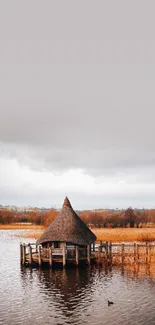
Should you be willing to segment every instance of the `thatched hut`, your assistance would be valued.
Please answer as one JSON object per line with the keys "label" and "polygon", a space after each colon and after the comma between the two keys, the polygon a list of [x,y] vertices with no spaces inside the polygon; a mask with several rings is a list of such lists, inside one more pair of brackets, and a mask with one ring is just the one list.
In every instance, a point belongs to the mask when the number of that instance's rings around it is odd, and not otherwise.
{"label": "thatched hut", "polygon": [[84,249],[96,241],[96,237],[94,234],[79,217],[73,209],[68,198],[66,197],[63,204],[62,208],[60,212],[56,218],[49,226],[45,231],[37,242],[37,245],[42,245],[43,248],[51,247],[55,249],[66,247],[67,248],[74,248],[78,246]]}

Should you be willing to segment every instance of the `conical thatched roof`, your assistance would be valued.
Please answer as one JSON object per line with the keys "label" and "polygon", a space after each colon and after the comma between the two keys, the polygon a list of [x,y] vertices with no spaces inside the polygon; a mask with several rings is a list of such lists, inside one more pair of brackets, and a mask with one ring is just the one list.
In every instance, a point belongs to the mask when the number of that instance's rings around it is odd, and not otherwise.
{"label": "conical thatched roof", "polygon": [[93,233],[86,225],[78,216],[73,209],[67,197],[66,197],[62,208],[60,212],[56,218],[49,226],[45,231],[37,242],[37,244],[41,244],[54,241],[67,242],[74,244],[81,245],[87,245],[95,241],[96,237]]}

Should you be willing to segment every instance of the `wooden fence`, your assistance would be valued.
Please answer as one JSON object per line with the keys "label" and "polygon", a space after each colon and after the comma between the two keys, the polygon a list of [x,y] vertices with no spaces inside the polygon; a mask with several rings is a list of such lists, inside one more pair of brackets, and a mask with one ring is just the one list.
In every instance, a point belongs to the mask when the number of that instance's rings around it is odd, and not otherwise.
{"label": "wooden fence", "polygon": [[155,262],[155,243],[122,243],[100,242],[96,242],[95,244],[89,245],[85,248],[83,248],[76,246],[73,248],[66,247],[54,249],[50,247],[48,248],[42,248],[42,246],[37,246],[34,244],[27,244],[29,245],[21,244],[20,247],[20,259],[22,264],[26,264],[30,265],[37,264],[40,266],[43,264],[47,264],[51,266],[56,263],[60,263],[64,266],[69,263],[73,263],[79,265],[80,261],[84,261],[87,264],[103,264],[107,263],[112,264],[117,264],[140,263],[151,263]]}

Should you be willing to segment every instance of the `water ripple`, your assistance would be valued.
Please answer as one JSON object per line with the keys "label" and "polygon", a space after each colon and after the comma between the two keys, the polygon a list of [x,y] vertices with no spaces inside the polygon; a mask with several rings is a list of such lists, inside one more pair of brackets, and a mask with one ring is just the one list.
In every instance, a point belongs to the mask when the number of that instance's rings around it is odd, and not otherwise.
{"label": "water ripple", "polygon": [[[19,255],[19,244],[22,239],[22,231],[0,231],[0,325],[39,325],[43,324],[62,325],[72,324],[75,325],[85,324],[94,325],[107,325],[154,325],[155,321],[155,310],[154,306],[155,296],[155,268],[148,269],[146,265],[138,268],[138,271],[132,267],[124,269],[120,268],[114,268],[111,270],[94,268],[90,269],[89,268],[66,270],[47,270],[31,269],[20,266]],[[113,305],[108,307],[108,299],[114,301]]]}

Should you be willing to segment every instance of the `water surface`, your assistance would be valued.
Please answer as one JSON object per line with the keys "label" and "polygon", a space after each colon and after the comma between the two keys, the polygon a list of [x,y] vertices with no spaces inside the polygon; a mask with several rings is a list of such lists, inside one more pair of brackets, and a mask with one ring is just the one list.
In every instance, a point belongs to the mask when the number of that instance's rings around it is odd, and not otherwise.
{"label": "water surface", "polygon": [[[36,269],[21,267],[19,257],[19,243],[29,241],[22,238],[22,231],[6,230],[0,232],[0,325],[33,325],[50,324],[54,325],[77,324],[102,325],[106,324],[111,325],[155,325],[155,271],[154,266],[134,266],[108,269],[102,268],[86,268],[62,270]],[[114,301],[114,304],[108,307],[108,300]]]}

